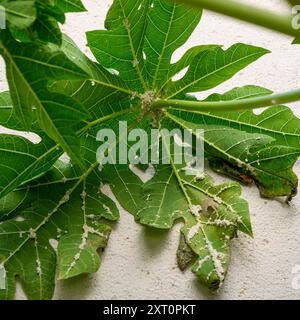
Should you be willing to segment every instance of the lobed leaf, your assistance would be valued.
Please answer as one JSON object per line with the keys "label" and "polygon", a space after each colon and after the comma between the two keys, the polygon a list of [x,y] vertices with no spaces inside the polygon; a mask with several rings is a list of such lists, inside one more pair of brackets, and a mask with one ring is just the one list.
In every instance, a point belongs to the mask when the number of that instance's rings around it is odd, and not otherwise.
{"label": "lobed leaf", "polygon": [[[41,143],[35,144],[13,133],[0,135],[1,176],[0,183],[0,298],[9,299],[15,296],[15,277],[19,276],[27,296],[32,299],[49,299],[53,296],[56,270],[60,279],[67,279],[78,275],[97,271],[100,265],[100,258],[96,250],[105,248],[110,231],[109,223],[118,220],[119,216],[115,203],[101,191],[103,184],[108,184],[122,207],[129,211],[141,225],[169,230],[178,219],[183,220],[177,257],[179,267],[183,270],[192,264],[192,269],[202,283],[212,290],[218,290],[225,280],[230,258],[230,241],[239,231],[252,236],[248,205],[242,197],[239,183],[215,184],[209,176],[186,176],[184,167],[173,163],[174,152],[170,151],[171,164],[154,164],[154,177],[145,183],[134,172],[133,167],[126,164],[99,165],[96,156],[98,146],[96,140],[98,130],[104,128],[119,129],[119,121],[128,121],[128,131],[136,127],[149,132],[150,128],[204,129],[205,154],[212,168],[249,184],[254,179],[264,197],[292,196],[296,193],[297,177],[291,170],[299,154],[299,121],[286,106],[273,106],[257,116],[251,111],[232,112],[189,112],[172,109],[154,111],[151,106],[154,99],[196,99],[188,93],[208,90],[227,80],[254,61],[266,54],[268,50],[244,44],[236,44],[224,51],[219,45],[196,46],[190,49],[175,63],[171,63],[174,52],[185,43],[200,20],[201,13],[181,5],[159,0],[115,0],[108,13],[105,24],[106,30],[87,32],[88,43],[98,62],[89,60],[68,37],[61,35],[58,22],[63,23],[67,12],[85,10],[80,1],[57,0],[53,1],[35,0],[35,21],[24,20],[24,29],[20,26],[1,32],[0,50],[5,59],[10,92],[0,94],[0,124],[10,129],[21,131],[29,130],[41,136]],[[234,89],[222,95],[212,94],[206,101],[234,100],[270,93],[268,89],[252,86]],[[126,141],[121,133],[119,142],[110,144],[109,150],[121,154],[120,144],[128,149],[135,143]],[[64,150],[72,157],[69,164],[58,160]],[[174,76],[187,69],[182,79],[174,81]],[[161,129],[160,146],[166,143],[165,133]],[[141,164],[139,170],[147,170]]]}
{"label": "lobed leaf", "polygon": [[172,81],[168,82],[163,89],[164,94],[168,99],[181,97],[188,93],[204,91],[212,88],[231,78],[231,77],[257,59],[269,52],[268,50],[261,48],[239,43],[232,46],[225,51],[222,48],[218,47],[203,51],[197,55],[195,57],[190,63],[188,71],[183,78],[174,82]]}
{"label": "lobed leaf", "polygon": [[[141,224],[161,229],[170,229],[176,220],[184,219],[184,226],[181,231],[183,237],[182,241],[185,245],[185,251],[180,245],[178,255],[178,263],[183,270],[193,261],[193,270],[203,284],[213,290],[218,290],[224,280],[229,264],[229,243],[239,230],[251,236],[252,232],[247,202],[240,197],[241,191],[240,186],[236,183],[228,183],[215,186],[211,178],[206,175],[202,177],[186,176],[183,166],[178,166],[171,160],[171,165],[161,164],[155,166],[155,174],[153,178],[144,184],[129,169],[123,168],[114,175],[112,171],[109,172],[112,188],[118,200],[123,207],[134,215]],[[166,137],[161,130],[161,144],[165,143]],[[188,259],[185,253],[189,247],[188,254]],[[166,122],[164,127],[170,127]],[[172,152],[171,159],[175,156]],[[125,183],[124,188],[121,182]]]}
{"label": "lobed leaf", "polygon": [[145,66],[151,87],[153,89],[159,90],[164,83],[174,75],[170,73],[171,69],[170,68],[171,59],[174,52],[177,49],[185,43],[199,22],[201,17],[201,11],[192,9],[180,4],[175,4],[170,2],[155,0],[150,6],[147,18],[148,18],[148,23],[145,34],[144,52],[146,57],[145,62]]}
{"label": "lobed leaf", "polygon": [[48,48],[40,48],[30,44],[22,44],[15,41],[7,34],[2,41],[1,52],[6,62],[7,76],[11,94],[16,114],[20,119],[24,127],[28,130],[31,127],[33,110],[37,109],[37,117],[40,127],[55,141],[65,150],[74,161],[82,165],[79,153],[80,147],[74,128],[75,125],[88,117],[88,113],[80,104],[71,98],[61,94],[50,93],[47,88],[47,83],[49,80],[72,79],[82,79],[86,78],[86,74],[68,59],[59,51],[52,51]]}
{"label": "lobed leaf", "polygon": [[[1,223],[0,228],[0,261],[6,272],[5,288],[0,291],[0,298],[13,298],[15,291],[15,276],[19,276],[24,290],[30,299],[49,299],[53,296],[57,258],[60,279],[65,279],[79,274],[96,271],[100,265],[100,258],[97,252],[99,248],[104,248],[111,230],[109,226],[100,221],[104,218],[111,221],[118,219],[118,213],[114,203],[100,191],[101,181],[95,165],[82,175],[76,170],[69,166],[58,162],[53,169],[40,179],[32,182],[28,185],[17,189],[15,193],[25,194],[22,210],[17,208],[11,214],[11,218]],[[52,247],[57,241],[59,242],[57,250]]]}
{"label": "lobed leaf", "polygon": [[[204,129],[204,138],[206,145],[206,151],[212,168],[220,173],[224,173],[249,184],[252,179],[257,183],[263,196],[268,197],[285,196],[289,198],[295,195],[297,191],[298,180],[293,171],[293,167],[299,155],[299,129],[300,121],[286,106],[273,106],[257,116],[252,111],[230,112],[173,112],[170,116],[175,122],[184,127],[194,129],[200,127]],[[247,86],[240,88],[236,88],[222,95],[213,94],[204,101],[226,101],[251,97],[270,93],[270,91],[260,87]]]}
{"label": "lobed leaf", "polygon": [[144,0],[140,1],[130,0],[118,0],[113,2],[105,21],[105,26],[107,30],[103,31],[92,31],[87,33],[88,44],[90,48],[100,64],[107,68],[117,70],[123,80],[127,81],[128,85],[136,91],[140,91],[147,88],[143,73],[143,45],[144,35],[146,28],[146,16],[151,0]]}

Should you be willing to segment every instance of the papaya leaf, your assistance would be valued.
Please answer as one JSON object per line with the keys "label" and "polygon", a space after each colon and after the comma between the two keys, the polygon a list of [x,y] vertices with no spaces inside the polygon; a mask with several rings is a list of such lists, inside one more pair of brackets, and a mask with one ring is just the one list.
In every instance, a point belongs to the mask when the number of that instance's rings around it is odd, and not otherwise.
{"label": "papaya leaf", "polygon": [[[81,176],[75,169],[58,162],[44,177],[16,190],[15,193],[24,193],[23,207],[14,218],[1,223],[0,230],[0,253],[2,264],[5,264],[7,285],[5,289],[0,291],[0,296],[10,298],[14,296],[16,274],[20,277],[23,288],[29,298],[34,299],[51,299],[54,289],[57,258],[59,278],[64,279],[83,273],[94,272],[99,268],[100,260],[97,250],[105,248],[111,228],[106,224],[101,222],[102,218],[112,221],[118,220],[118,212],[114,203],[100,191],[100,182],[93,166]],[[58,240],[57,257],[55,250],[52,246]]]}
{"label": "papaya leaf", "polygon": [[[81,2],[64,0],[48,1],[36,0],[36,18],[23,28],[11,28],[0,33],[0,51],[5,60],[10,93],[0,94],[0,125],[18,132],[9,132],[0,135],[1,176],[0,181],[0,299],[12,299],[14,295],[17,275],[29,299],[51,299],[54,293],[56,272],[59,279],[67,279],[81,274],[96,272],[102,262],[99,252],[105,248],[111,231],[110,224],[118,220],[119,214],[116,204],[105,194],[102,187],[108,185],[121,206],[131,214],[142,226],[169,230],[177,220],[183,221],[177,255],[178,267],[183,270],[190,266],[201,283],[213,291],[217,291],[225,281],[230,259],[230,241],[241,232],[253,236],[248,204],[241,196],[241,185],[237,182],[216,184],[208,174],[190,176],[185,173],[185,164],[177,164],[174,160],[175,137],[171,142],[167,165],[159,153],[159,163],[127,163],[125,158],[137,141],[124,139],[133,128],[142,129],[149,140],[151,128],[157,129],[160,149],[168,144],[165,129],[191,130],[196,138],[196,129],[204,129],[205,156],[213,169],[245,183],[255,182],[264,197],[286,196],[289,200],[297,192],[297,178],[292,168],[299,155],[300,120],[285,106],[274,105],[256,116],[252,111],[226,112],[180,111],[180,100],[177,108],[154,109],[155,100],[197,99],[188,94],[211,89],[229,79],[269,51],[255,46],[239,43],[225,50],[219,44],[201,45],[191,48],[176,62],[172,64],[172,56],[188,39],[200,21],[201,12],[176,3],[160,0],[114,0],[105,20],[105,30],[87,32],[87,42],[97,61],[93,61],[86,57],[70,38],[60,33],[58,23],[64,23],[65,12],[76,12],[84,10]],[[244,86],[225,93],[211,95],[204,101],[230,101],[269,94],[269,90],[255,86]],[[108,141],[105,155],[115,154],[124,160],[107,164],[100,163],[98,154],[100,141],[98,134],[101,129],[114,130],[116,141]],[[39,136],[40,142],[35,144],[19,134],[28,131]],[[142,180],[136,170],[149,170],[153,175],[146,181]],[[69,163],[59,160],[64,151],[71,157]],[[120,122],[127,122],[127,131],[120,132]],[[174,76],[186,69],[185,75],[177,81]],[[148,141],[147,153],[152,152]]]}
{"label": "papaya leaf", "polygon": [[[250,110],[238,112],[199,112],[195,113],[176,111],[169,115],[175,122],[187,128],[194,129],[200,126],[205,132],[204,137],[206,145],[206,151],[212,168],[220,173],[224,173],[239,180],[253,179],[260,189],[262,195],[266,197],[286,196],[290,198],[296,194],[298,182],[297,176],[293,172],[293,167],[299,155],[299,144],[300,120],[294,115],[290,109],[284,106],[274,106],[267,109],[257,116]],[[204,101],[231,101],[271,93],[266,89],[254,86],[245,86],[247,87],[236,88],[222,95],[213,94]],[[227,132],[223,136],[221,132]]]}
{"label": "papaya leaf", "polygon": [[[195,28],[198,24],[200,20],[202,12],[188,8],[181,4],[176,4],[160,1],[153,1],[153,8],[149,10],[148,17],[148,23],[145,36],[144,52],[146,56],[146,61],[145,66],[149,80],[149,83],[153,89],[160,89],[163,84],[166,80],[171,78],[174,74],[171,73],[170,65],[173,52],[186,42]],[[186,28],[180,26],[185,24]]]}
{"label": "papaya leaf", "polygon": [[252,62],[270,51],[261,48],[240,44],[235,44],[225,51],[219,47],[214,48],[210,50],[206,50],[196,55],[189,65],[189,69],[183,78],[174,82],[172,81],[166,84],[164,88],[162,88],[168,98],[180,97],[187,93],[204,91],[214,87],[229,79],[239,71],[244,68]]}
{"label": "papaya leaf", "polygon": [[[300,144],[299,136],[300,134],[300,121],[287,106],[278,105],[274,100],[274,106],[268,108],[261,113],[257,115],[250,110],[235,112],[216,112],[208,113],[204,115],[207,124],[211,123],[209,120],[211,113],[213,117],[218,123],[251,133],[259,133],[268,135],[274,138],[278,144],[279,144],[291,147],[299,148]],[[219,94],[214,94],[208,97],[205,101],[229,101],[248,98],[273,93],[269,90],[261,87],[253,86],[245,86],[241,87],[235,88],[221,95]]]}
{"label": "papaya leaf", "polygon": [[80,145],[75,133],[74,126],[88,117],[88,113],[83,106],[72,98],[61,94],[50,93],[47,88],[47,82],[52,79],[85,78],[85,73],[65,57],[63,53],[58,51],[52,51],[48,48],[40,48],[35,45],[18,43],[8,35],[2,37],[1,51],[6,63],[8,81],[13,102],[16,114],[20,119],[23,125],[27,130],[31,127],[33,110],[37,109],[37,118],[40,126],[48,135],[51,138],[61,145],[65,152],[76,162],[82,165],[82,161],[79,154]]}

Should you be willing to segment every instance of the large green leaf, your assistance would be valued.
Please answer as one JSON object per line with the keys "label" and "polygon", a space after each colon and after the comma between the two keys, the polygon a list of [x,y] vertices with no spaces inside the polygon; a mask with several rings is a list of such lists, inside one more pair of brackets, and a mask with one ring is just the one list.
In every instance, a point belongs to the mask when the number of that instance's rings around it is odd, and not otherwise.
{"label": "large green leaf", "polygon": [[49,80],[72,79],[82,79],[86,78],[86,74],[68,59],[59,51],[53,51],[45,47],[41,48],[30,44],[21,44],[11,38],[7,35],[2,40],[1,52],[6,62],[7,77],[9,82],[10,90],[16,113],[25,128],[30,130],[33,110],[37,109],[37,117],[40,127],[68,153],[70,157],[80,164],[82,163],[79,154],[80,146],[76,137],[74,126],[81,121],[88,117],[88,113],[80,104],[71,98],[61,94],[50,93],[47,88],[47,83]]}
{"label": "large green leaf", "polygon": [[[192,253],[189,260],[180,246],[178,256],[178,265],[184,270],[193,260],[193,270],[203,284],[213,290],[217,290],[223,282],[229,265],[229,242],[236,234],[238,229],[251,236],[252,232],[247,202],[240,197],[241,189],[237,183],[228,183],[215,186],[211,178],[206,175],[200,178],[186,175],[183,170],[183,166],[175,165],[172,159],[171,165],[159,165],[155,166],[156,171],[154,177],[148,182],[144,184],[128,170],[124,168],[119,170],[115,176],[112,169],[109,176],[114,177],[112,181],[113,190],[121,205],[133,214],[138,221],[144,225],[162,229],[170,229],[177,219],[183,219],[185,224],[181,231],[183,237],[182,242],[189,247]],[[166,135],[161,130],[161,144],[166,143]],[[122,182],[126,181],[126,185],[122,187]],[[141,185],[142,195],[138,190]],[[165,128],[169,126],[165,122]],[[173,154],[170,155],[173,160]]]}
{"label": "large green leaf", "polygon": [[243,44],[235,44],[225,51],[219,47],[213,48],[210,50],[206,50],[198,54],[190,63],[188,72],[184,76],[183,78],[174,82],[170,80],[162,89],[167,98],[183,97],[182,96],[187,93],[204,91],[212,88],[229,79],[239,71],[262,56],[269,52],[268,50]]}
{"label": "large green leaf", "polygon": [[[94,272],[99,268],[100,260],[97,250],[105,247],[110,231],[110,227],[102,222],[102,218],[113,221],[118,220],[118,212],[114,203],[98,190],[101,184],[96,166],[92,166],[87,172],[81,175],[68,165],[58,162],[53,170],[46,174],[43,178],[15,191],[17,193],[24,193],[28,195],[24,201],[22,210],[16,209],[14,213],[16,218],[1,223],[0,230],[0,261],[5,266],[6,278],[6,284],[4,289],[0,291],[0,297],[13,298],[15,289],[15,278],[18,274],[25,292],[30,299],[49,299],[53,296],[56,267],[56,261],[58,257],[59,277],[65,279],[81,273]],[[54,249],[51,245],[55,240],[59,242],[56,254]]]}
{"label": "large green leaf", "polygon": [[[156,0],[152,2],[152,7],[149,11],[148,18],[148,23],[145,35],[145,41],[144,50],[146,57],[146,69],[150,79],[149,79],[152,89],[160,89],[163,83],[174,75],[170,73],[170,65],[173,52],[186,42],[192,32],[198,24],[201,16],[201,12],[187,7],[181,4],[175,4],[164,1]],[[183,24],[186,28],[182,28]]]}
{"label": "large green leaf", "polygon": [[89,46],[100,64],[108,68],[114,69],[118,71],[122,79],[127,80],[129,86],[138,91],[145,90],[147,86],[143,74],[143,44],[146,25],[146,16],[151,0],[145,0],[139,1],[133,0],[118,0],[113,2],[105,21],[105,26],[108,31],[96,31],[88,32],[87,35]]}
{"label": "large green leaf", "polygon": [[[0,217],[3,221],[0,226],[0,264],[5,272],[5,288],[0,291],[0,298],[10,299],[14,297],[15,291],[15,277],[19,276],[24,290],[30,299],[49,299],[53,296],[56,268],[60,279],[67,279],[80,274],[93,272],[97,271],[100,265],[100,258],[97,250],[105,248],[111,229],[103,220],[112,221],[118,220],[119,214],[116,206],[112,200],[102,193],[101,188],[105,180],[95,158],[95,152],[97,148],[95,144],[96,134],[102,126],[97,125],[89,130],[82,138],[83,144],[82,153],[88,168],[83,172],[71,163],[56,162],[55,166],[42,177],[32,181],[17,188],[6,197],[12,203],[6,211],[2,210]],[[51,246],[58,240],[57,253]],[[135,115],[128,117],[128,121],[134,123]],[[110,125],[118,126],[118,121],[111,121]],[[6,203],[4,198],[0,205]]]}
{"label": "large green leaf", "polygon": [[[272,107],[268,108],[259,114],[256,114],[250,110],[235,112],[221,112],[197,113],[194,118],[196,120],[202,118],[201,122],[208,124],[218,124],[245,131],[251,133],[259,133],[268,135],[274,138],[278,144],[298,148],[300,147],[300,120],[293,114],[292,110],[285,106],[275,105]],[[208,97],[205,101],[226,101],[249,98],[272,93],[271,91],[261,87],[253,86],[247,86],[235,88],[223,94],[214,94]]]}
{"label": "large green leaf", "polygon": [[[196,99],[188,93],[207,90],[227,80],[251,63],[269,51],[245,44],[237,44],[224,51],[218,44],[192,47],[175,63],[171,63],[173,53],[188,39],[199,21],[201,13],[177,4],[158,0],[115,0],[108,13],[104,30],[87,32],[88,44],[97,59],[97,63],[88,59],[67,36],[60,37],[57,22],[64,23],[64,12],[83,10],[81,2],[57,1],[36,1],[38,16],[33,26],[23,32],[23,41],[27,31],[35,32],[35,44],[25,44],[13,40],[8,31],[1,33],[1,49],[6,61],[7,73],[15,112],[14,114],[7,93],[0,96],[1,107],[0,116],[1,124],[11,129],[25,131],[27,127],[42,138],[41,143],[36,145],[12,133],[2,138],[3,173],[0,177],[0,209],[0,285],[6,287],[0,291],[1,298],[13,298],[15,288],[15,275],[19,276],[27,296],[33,299],[47,299],[52,297],[56,270],[60,279],[65,279],[84,273],[95,272],[101,263],[96,250],[105,247],[110,228],[104,220],[115,221],[119,217],[114,203],[102,193],[102,184],[108,184],[122,207],[131,213],[141,225],[164,229],[170,229],[178,218],[184,221],[177,255],[179,268],[184,269],[190,265],[201,282],[212,290],[218,290],[225,279],[230,259],[230,240],[240,232],[253,236],[247,202],[240,197],[241,191],[238,182],[215,185],[208,175],[187,176],[184,170],[185,164],[179,165],[173,161],[174,153],[170,151],[171,164],[154,164],[154,177],[145,183],[140,179],[135,170],[145,170],[148,166],[121,164],[98,165],[96,155],[100,142],[96,140],[98,130],[109,127],[117,133],[120,121],[128,121],[128,131],[136,127],[140,129],[160,128],[160,144],[164,146],[166,139],[164,129],[204,129],[205,154],[213,168],[221,173],[226,173],[245,182],[255,181],[264,196],[294,196],[296,189],[297,179],[291,168],[299,155],[299,121],[286,107],[275,106],[256,116],[251,112],[182,112],[174,109],[152,110],[152,102],[156,99]],[[207,99],[211,101],[240,99],[268,93],[266,89],[247,85],[221,95],[212,95]],[[121,155],[117,145],[129,149],[135,142],[124,140],[125,132],[118,141],[111,143],[107,152],[115,151]],[[64,149],[72,158],[69,163],[63,164],[57,160]],[[41,27],[38,35],[37,26],[41,22],[51,29],[49,35]],[[181,79],[174,81],[174,77],[184,69],[188,70]],[[58,240],[57,252],[50,244]]]}
{"label": "large green leaf", "polygon": [[[252,178],[258,185],[263,196],[269,197],[284,196],[290,197],[296,195],[298,180],[292,169],[299,155],[299,136],[300,120],[294,116],[291,110],[284,106],[274,106],[257,115],[251,111],[231,112],[199,112],[195,113],[173,111],[170,117],[177,123],[186,128],[195,129],[199,127],[204,129],[204,138],[206,145],[206,151],[213,169],[221,173],[227,174],[244,182],[251,182]],[[247,86],[240,88],[236,88],[222,95],[216,94],[211,95],[206,101],[223,101],[241,99],[270,93],[270,91],[260,87]]]}

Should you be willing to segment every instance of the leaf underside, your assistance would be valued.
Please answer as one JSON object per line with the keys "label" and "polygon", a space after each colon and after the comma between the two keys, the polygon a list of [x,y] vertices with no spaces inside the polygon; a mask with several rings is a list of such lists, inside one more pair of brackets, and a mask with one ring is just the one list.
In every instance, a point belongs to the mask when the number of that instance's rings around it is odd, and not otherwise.
{"label": "leaf underside", "polygon": [[[252,237],[252,232],[248,204],[241,196],[241,186],[237,181],[216,185],[210,176],[187,176],[183,166],[174,163],[174,140],[169,154],[171,164],[154,164],[154,176],[146,184],[125,164],[99,166],[95,155],[99,145],[96,141],[97,132],[104,127],[118,130],[119,121],[128,121],[128,128],[140,128],[149,131],[151,127],[160,129],[159,147],[164,147],[168,138],[162,129],[189,128],[195,135],[198,128],[204,129],[205,155],[212,169],[247,184],[254,182],[264,197],[284,196],[290,199],[297,192],[297,178],[292,169],[299,155],[300,121],[286,106],[272,106],[256,116],[252,111],[230,112],[189,112],[172,109],[159,113],[151,112],[151,99],[196,99],[191,93],[209,90],[224,82],[256,60],[269,52],[265,49],[240,43],[225,50],[218,44],[192,47],[176,63],[171,63],[173,53],[186,42],[201,19],[201,12],[181,5],[159,0],[114,0],[105,22],[105,30],[87,32],[88,45],[98,62],[90,61],[67,36],[61,35],[57,22],[63,23],[65,13],[84,11],[81,1],[38,1],[4,1],[21,16],[14,16],[14,10],[7,18],[10,29],[0,32],[0,51],[6,62],[6,70],[10,91],[0,94],[0,125],[19,132],[0,134],[1,175],[0,181],[0,299],[12,299],[15,295],[16,279],[17,275],[29,299],[52,299],[55,287],[55,278],[66,279],[85,273],[95,272],[100,268],[101,252],[105,249],[111,230],[111,224],[119,219],[118,207],[104,192],[103,186],[108,185],[123,208],[133,215],[136,221],[145,226],[169,230],[179,218],[183,222],[177,254],[178,265],[182,271],[190,266],[202,284],[213,291],[218,290],[225,279],[230,260],[230,242],[240,231]],[[269,94],[270,90],[250,85],[235,88],[223,94],[211,94],[205,101],[227,101]],[[40,138],[40,142],[32,142],[19,133],[30,131]],[[178,81],[172,78],[186,68],[186,74]],[[61,157],[65,152],[71,160],[62,161]],[[118,149],[119,145],[110,145],[111,150]]]}

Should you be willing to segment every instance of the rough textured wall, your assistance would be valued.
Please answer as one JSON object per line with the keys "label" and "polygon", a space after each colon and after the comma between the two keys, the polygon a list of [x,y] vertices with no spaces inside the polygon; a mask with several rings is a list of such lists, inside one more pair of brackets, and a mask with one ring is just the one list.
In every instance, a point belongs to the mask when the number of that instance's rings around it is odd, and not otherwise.
{"label": "rough textured wall", "polygon": [[[244,187],[243,196],[249,201],[255,238],[250,239],[242,235],[232,243],[232,261],[226,281],[219,294],[212,296],[200,287],[194,275],[188,270],[184,273],[180,272],[176,264],[176,251],[179,239],[178,234],[181,224],[177,224],[171,232],[154,232],[136,224],[131,216],[122,211],[120,223],[115,227],[104,255],[101,269],[97,274],[82,277],[64,282],[57,286],[55,298],[60,299],[203,299],[211,298],[220,299],[300,299],[300,291],[292,288],[292,270],[295,265],[300,263],[300,195],[294,199],[291,208],[278,199],[270,201],[260,198],[256,187]],[[186,49],[194,45],[211,43],[222,44],[227,47],[236,42],[242,42],[265,47],[271,50],[272,54],[265,56],[229,81],[213,90],[221,93],[233,87],[251,84],[261,85],[278,92],[299,87],[300,81],[300,46],[290,46],[291,39],[282,35],[214,14],[205,11],[202,20],[194,34],[185,46],[176,52],[174,59],[179,58]],[[111,0],[83,0],[89,12],[69,15],[64,29],[77,43],[80,47],[88,53],[85,44],[85,31],[102,28],[104,19]],[[262,3],[258,0],[246,1],[278,11],[288,10],[284,1],[269,0]],[[0,89],[7,89],[7,84],[1,71],[0,78]],[[300,117],[300,102],[291,105]],[[22,292],[18,289],[18,298],[24,298]],[[201,93],[204,97],[212,91]],[[300,175],[300,165],[295,169]],[[218,177],[215,181],[221,181],[226,179]],[[3,70],[3,64],[1,60],[0,69]]]}

